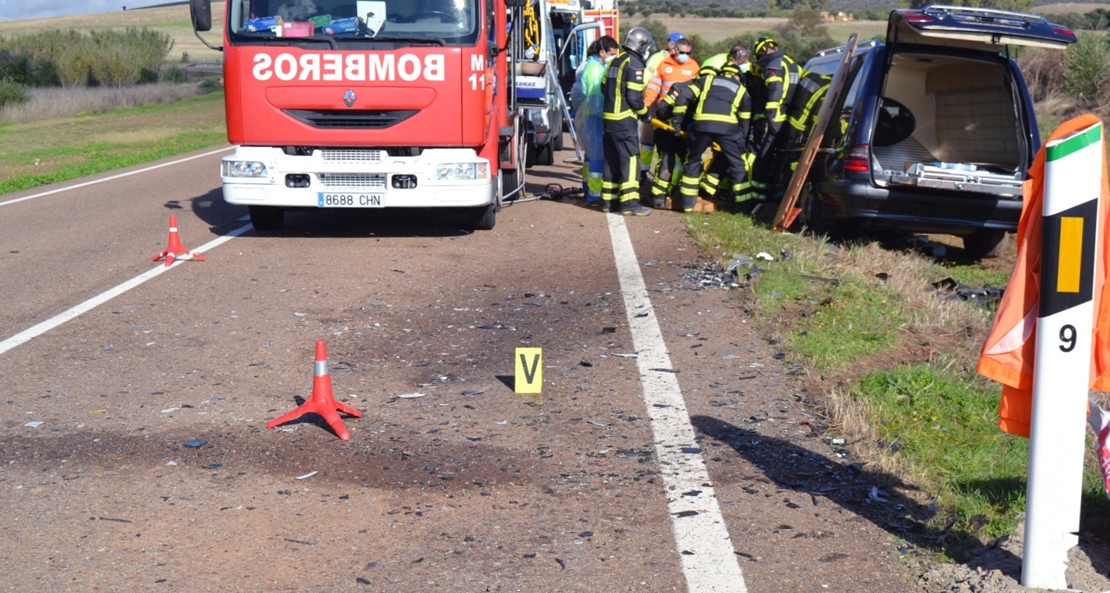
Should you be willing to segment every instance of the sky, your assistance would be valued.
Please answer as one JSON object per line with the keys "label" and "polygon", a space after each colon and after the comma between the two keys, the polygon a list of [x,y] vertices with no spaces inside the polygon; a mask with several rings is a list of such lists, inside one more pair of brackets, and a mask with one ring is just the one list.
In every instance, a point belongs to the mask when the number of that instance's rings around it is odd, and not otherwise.
{"label": "sky", "polygon": [[125,5],[128,9],[166,4],[168,0],[39,0],[31,3],[24,0],[0,0],[0,21],[46,18],[57,16],[121,11]]}

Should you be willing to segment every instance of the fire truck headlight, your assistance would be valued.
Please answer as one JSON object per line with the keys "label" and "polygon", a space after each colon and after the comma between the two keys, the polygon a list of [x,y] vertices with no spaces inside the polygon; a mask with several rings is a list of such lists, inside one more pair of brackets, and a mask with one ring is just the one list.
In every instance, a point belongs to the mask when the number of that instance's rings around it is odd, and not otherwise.
{"label": "fire truck headlight", "polygon": [[264,163],[256,161],[230,161],[226,160],[221,162],[221,173],[223,177],[263,178],[268,176],[268,170]]}
{"label": "fire truck headlight", "polygon": [[484,163],[454,163],[450,164],[444,164],[436,166],[435,180],[440,181],[450,181],[473,180],[484,179],[488,178],[488,165]]}

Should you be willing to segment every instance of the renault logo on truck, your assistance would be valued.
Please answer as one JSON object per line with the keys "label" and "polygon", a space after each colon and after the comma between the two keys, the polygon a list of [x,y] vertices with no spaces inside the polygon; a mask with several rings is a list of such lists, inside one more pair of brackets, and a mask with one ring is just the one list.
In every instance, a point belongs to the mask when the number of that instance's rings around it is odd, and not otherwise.
{"label": "renault logo on truck", "polygon": [[355,102],[357,98],[353,90],[348,89],[343,96],[343,100],[348,108],[353,107]]}

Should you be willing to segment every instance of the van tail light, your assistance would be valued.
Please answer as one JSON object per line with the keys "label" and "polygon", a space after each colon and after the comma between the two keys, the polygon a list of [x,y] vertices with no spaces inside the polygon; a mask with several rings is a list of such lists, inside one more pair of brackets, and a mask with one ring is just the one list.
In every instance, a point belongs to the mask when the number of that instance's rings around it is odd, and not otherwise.
{"label": "van tail light", "polygon": [[921,11],[917,10],[907,10],[902,12],[902,15],[905,21],[912,24],[929,24],[934,22],[937,20]]}
{"label": "van tail light", "polygon": [[866,144],[854,145],[849,151],[843,162],[843,167],[845,171],[860,172],[870,172],[870,152],[869,145]]}
{"label": "van tail light", "polygon": [[1051,29],[1054,34],[1067,37],[1074,39],[1076,38],[1075,34],[1070,28],[1063,26],[1058,25],[1054,25]]}

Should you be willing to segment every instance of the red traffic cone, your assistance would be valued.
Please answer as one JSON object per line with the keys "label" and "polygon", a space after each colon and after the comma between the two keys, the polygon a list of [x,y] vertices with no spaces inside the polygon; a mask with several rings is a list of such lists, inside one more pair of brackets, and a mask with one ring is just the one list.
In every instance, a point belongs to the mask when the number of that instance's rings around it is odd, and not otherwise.
{"label": "red traffic cone", "polygon": [[152,261],[158,261],[162,256],[166,258],[166,267],[172,265],[176,258],[187,259],[195,259],[199,261],[206,261],[204,256],[186,249],[179,241],[176,219],[176,215],[170,214],[170,222],[168,247],[153,258]]}
{"label": "red traffic cone", "polygon": [[265,428],[269,429],[297,418],[307,413],[316,413],[324,419],[341,440],[349,440],[350,436],[337,411],[359,418],[363,415],[357,410],[338,402],[333,397],[324,340],[318,340],[316,344],[313,389],[310,398],[294,410],[268,423]]}

